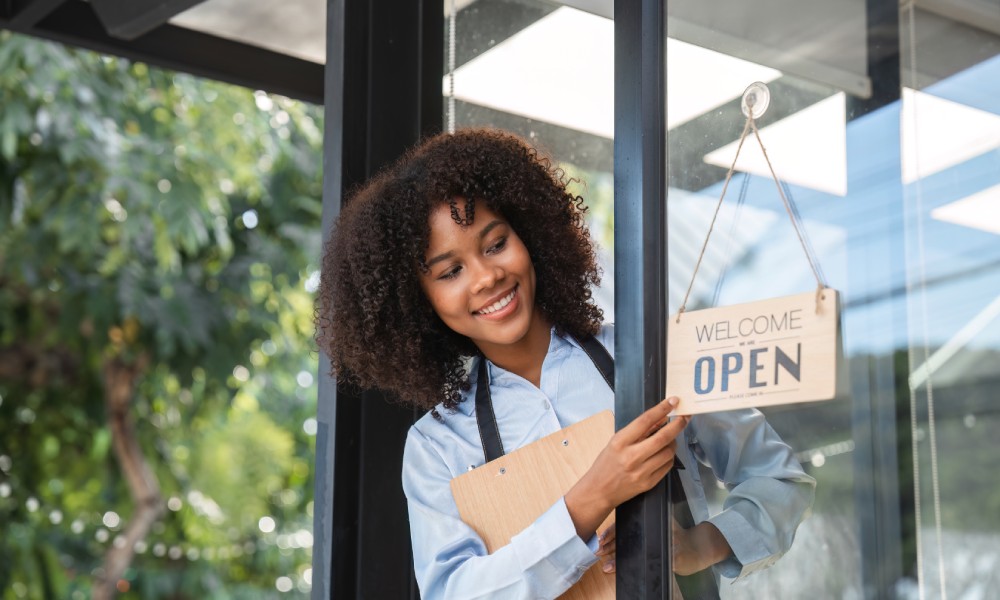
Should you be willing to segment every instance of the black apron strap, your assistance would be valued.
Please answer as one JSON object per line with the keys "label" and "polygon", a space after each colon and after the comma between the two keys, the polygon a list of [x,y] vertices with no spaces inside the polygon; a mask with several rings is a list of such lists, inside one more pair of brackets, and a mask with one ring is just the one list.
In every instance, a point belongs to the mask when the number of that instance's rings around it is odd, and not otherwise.
{"label": "black apron strap", "polygon": [[[478,371],[475,403],[476,417],[486,461],[491,461],[505,454],[499,433],[491,398],[488,370],[485,357],[480,357]],[[717,600],[719,596],[717,584],[711,569],[706,569],[690,576],[675,576],[685,600]],[[613,359],[604,346],[591,335],[577,341],[596,367],[613,392],[615,377]],[[671,501],[674,506],[674,514],[679,525],[684,528],[694,527],[695,523],[677,469],[685,468],[679,461],[675,461],[675,468],[670,471],[671,485]]]}
{"label": "black apron strap", "polygon": [[[485,357],[480,357],[477,376],[477,384],[475,402],[475,409],[477,422],[486,461],[489,462],[504,455],[505,453],[499,433],[491,397],[487,362]],[[591,359],[610,389],[614,390],[614,363],[613,359],[604,346],[592,336],[577,341]]]}
{"label": "black apron strap", "polygon": [[489,462],[504,455],[505,453],[500,437],[491,398],[487,361],[485,357],[480,357],[479,363],[475,404],[476,417],[486,461]]}
{"label": "black apron strap", "polygon": [[615,385],[614,359],[608,352],[605,347],[592,336],[587,336],[581,340],[577,340],[581,347],[591,360],[602,376],[611,390],[614,391]]}

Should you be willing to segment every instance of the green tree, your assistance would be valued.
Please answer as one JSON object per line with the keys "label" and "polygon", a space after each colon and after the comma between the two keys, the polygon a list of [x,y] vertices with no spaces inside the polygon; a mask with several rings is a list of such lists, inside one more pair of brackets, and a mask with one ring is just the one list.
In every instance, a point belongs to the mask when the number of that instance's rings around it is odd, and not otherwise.
{"label": "green tree", "polygon": [[302,428],[312,412],[312,300],[320,251],[321,139],[320,109],[290,100],[0,32],[0,477],[0,589],[34,597],[109,596],[128,589],[145,597],[252,596],[294,570],[308,550],[311,437]]}

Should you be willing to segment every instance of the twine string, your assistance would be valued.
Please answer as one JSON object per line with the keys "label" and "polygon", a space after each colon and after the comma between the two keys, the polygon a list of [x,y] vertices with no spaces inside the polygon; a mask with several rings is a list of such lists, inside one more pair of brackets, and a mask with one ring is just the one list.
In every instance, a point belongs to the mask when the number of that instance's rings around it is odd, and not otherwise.
{"label": "twine string", "polygon": [[727,240],[726,249],[724,253],[724,262],[713,293],[711,304],[713,306],[717,305],[732,261],[734,242],[737,226],[740,221],[742,211],[749,188],[750,178],[750,173],[744,173],[740,187],[740,191],[731,224],[727,233]]}
{"label": "twine string", "polygon": [[[804,221],[801,216],[800,212],[793,196],[789,185],[784,181],[782,181],[782,187],[791,207],[793,216],[800,229],[804,230]],[[810,238],[806,235],[802,235],[807,248],[807,254],[813,257],[816,270],[819,275],[819,279],[826,282],[827,278],[818,259],[818,254],[812,244]]]}
{"label": "twine string", "polygon": [[696,276],[701,264],[723,200],[734,173],[737,160],[753,121],[752,117],[748,117],[741,134],[735,155],[726,176],[723,188],[713,214],[707,234],[700,251],[693,273],[677,316],[677,322],[679,323],[681,314],[685,311],[686,304],[689,298]]}
{"label": "twine string", "polygon": [[818,313],[823,299],[823,291],[826,287],[818,265],[818,260],[813,256],[807,243],[802,228],[796,219],[797,212],[792,206],[781,185],[762,141],[754,118],[751,112],[747,119],[740,137],[736,152],[730,167],[727,173],[723,187],[712,217],[709,228],[702,246],[675,322],[679,323],[681,316],[684,312],[709,241],[730,182],[734,174],[737,161],[748,133],[752,130],[760,147],[786,211],[798,238],[817,283],[816,294],[816,305]]}
{"label": "twine string", "polygon": [[820,291],[825,285],[819,271],[817,264],[810,252],[808,247],[801,227],[797,222],[788,198],[785,194],[780,181],[776,174],[760,136],[759,131],[754,120],[750,119],[752,129],[764,156],[781,199],[797,236],[808,261],[817,283],[817,287]]}

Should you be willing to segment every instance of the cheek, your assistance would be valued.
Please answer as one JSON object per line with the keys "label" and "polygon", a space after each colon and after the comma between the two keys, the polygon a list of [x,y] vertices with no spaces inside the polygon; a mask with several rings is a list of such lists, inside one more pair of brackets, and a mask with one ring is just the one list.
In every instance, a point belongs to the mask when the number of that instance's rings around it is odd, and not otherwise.
{"label": "cheek", "polygon": [[533,282],[535,278],[535,270],[531,258],[525,246],[521,243],[517,257],[517,262],[519,270],[529,274]]}
{"label": "cheek", "polygon": [[441,303],[440,296],[436,291],[428,288],[429,287],[424,287],[424,294],[434,312],[440,314],[440,307]]}
{"label": "cheek", "polygon": [[455,291],[446,286],[431,285],[424,287],[424,292],[433,310],[442,320],[446,320],[460,310],[461,306],[461,300]]}
{"label": "cheek", "polygon": [[421,279],[421,291],[431,308],[435,313],[439,313],[439,301],[432,285]]}

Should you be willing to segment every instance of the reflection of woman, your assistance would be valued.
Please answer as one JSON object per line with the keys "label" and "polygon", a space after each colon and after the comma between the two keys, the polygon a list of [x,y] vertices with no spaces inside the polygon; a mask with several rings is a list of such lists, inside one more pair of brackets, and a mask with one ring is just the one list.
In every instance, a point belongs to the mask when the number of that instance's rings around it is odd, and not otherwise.
{"label": "reflection of woman", "polygon": [[[361,385],[384,389],[429,412],[409,430],[404,459],[403,485],[408,500],[416,577],[424,598],[519,597],[554,598],[571,586],[601,553],[613,571],[613,531],[595,537],[596,529],[616,505],[654,486],[678,460],[684,467],[681,477],[697,526],[676,530],[675,570],[684,575],[718,563],[723,574],[737,576],[769,564],[789,548],[795,530],[811,500],[814,482],[803,473],[785,446],[756,411],[674,419],[665,425],[672,403],[662,402],[615,435],[583,478],[561,499],[506,546],[489,555],[479,537],[459,519],[449,480],[484,463],[484,441],[474,399],[488,390],[502,447],[508,452],[614,405],[613,392],[583,347],[593,350],[594,339],[613,355],[614,334],[591,299],[590,286],[599,282],[594,253],[584,222],[582,201],[567,192],[559,172],[520,140],[496,131],[468,131],[429,139],[363,188],[344,209],[324,258],[318,320],[319,340],[339,374]],[[708,464],[731,490],[723,511],[710,519],[695,460]]]}

